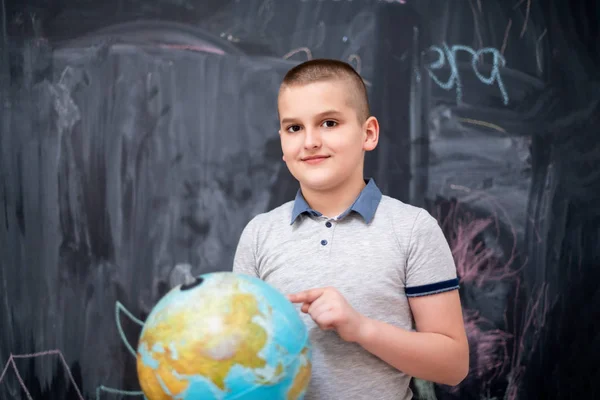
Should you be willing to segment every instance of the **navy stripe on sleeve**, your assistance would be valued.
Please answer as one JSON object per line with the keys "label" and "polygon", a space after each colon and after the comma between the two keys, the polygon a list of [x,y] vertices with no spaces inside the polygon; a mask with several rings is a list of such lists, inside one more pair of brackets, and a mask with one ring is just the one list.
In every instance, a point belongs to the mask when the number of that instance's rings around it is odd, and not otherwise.
{"label": "navy stripe on sleeve", "polygon": [[459,288],[459,281],[457,277],[453,279],[439,282],[435,283],[412,287],[406,287],[405,292],[408,297],[414,297],[428,295],[454,290]]}

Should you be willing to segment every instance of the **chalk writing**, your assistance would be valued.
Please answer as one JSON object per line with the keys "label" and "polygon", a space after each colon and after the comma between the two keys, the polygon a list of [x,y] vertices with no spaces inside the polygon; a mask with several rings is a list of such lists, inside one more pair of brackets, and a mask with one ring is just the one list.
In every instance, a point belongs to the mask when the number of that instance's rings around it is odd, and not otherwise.
{"label": "chalk writing", "polygon": [[24,382],[15,364],[15,359],[28,359],[40,357],[48,355],[58,355],[68,375],[72,385],[77,394],[78,399],[84,400],[84,398],[74,379],[62,353],[58,350],[50,350],[29,354],[11,354],[0,376],[0,384],[11,366],[15,373],[19,383],[25,394],[28,400],[33,400],[33,399]]}
{"label": "chalk writing", "polygon": [[[509,103],[509,98],[500,74],[500,68],[506,66],[506,61],[500,51],[494,48],[489,47],[476,50],[470,47],[462,45],[454,45],[450,47],[444,43],[440,46],[432,46],[428,49],[438,54],[438,59],[426,67],[432,80],[439,86],[447,91],[455,89],[458,103],[462,100],[463,90],[463,84],[458,70],[456,58],[457,52],[462,51],[471,54],[471,64],[474,73],[481,82],[488,85],[492,85],[497,83],[505,105]],[[489,77],[484,76],[478,69],[478,64],[483,57],[488,54],[492,54],[492,69]],[[445,83],[433,72],[443,68],[446,67],[450,69],[450,76]]]}

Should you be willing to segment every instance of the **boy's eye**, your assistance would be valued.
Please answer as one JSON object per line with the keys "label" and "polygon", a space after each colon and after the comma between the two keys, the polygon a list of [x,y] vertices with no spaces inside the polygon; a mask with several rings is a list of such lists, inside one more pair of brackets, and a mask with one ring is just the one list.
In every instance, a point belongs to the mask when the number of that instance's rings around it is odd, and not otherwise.
{"label": "boy's eye", "polygon": [[292,125],[287,128],[287,131],[291,133],[296,132],[300,130],[300,126],[298,125]]}
{"label": "boy's eye", "polygon": [[328,120],[324,122],[323,125],[324,126],[329,128],[333,127],[337,125],[337,123],[336,121]]}

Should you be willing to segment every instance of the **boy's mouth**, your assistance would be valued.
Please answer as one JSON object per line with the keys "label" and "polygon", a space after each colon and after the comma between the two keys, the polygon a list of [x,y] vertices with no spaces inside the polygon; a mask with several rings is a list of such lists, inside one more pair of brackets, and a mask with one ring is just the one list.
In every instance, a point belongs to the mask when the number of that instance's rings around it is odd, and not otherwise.
{"label": "boy's mouth", "polygon": [[317,164],[323,161],[328,158],[329,158],[329,156],[321,155],[317,155],[313,156],[310,156],[302,158],[302,162],[303,161],[309,164]]}

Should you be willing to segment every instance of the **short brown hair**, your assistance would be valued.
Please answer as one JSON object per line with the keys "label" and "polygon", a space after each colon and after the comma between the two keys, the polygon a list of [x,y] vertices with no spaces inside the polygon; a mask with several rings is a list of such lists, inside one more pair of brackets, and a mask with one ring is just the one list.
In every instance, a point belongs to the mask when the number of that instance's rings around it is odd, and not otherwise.
{"label": "short brown hair", "polygon": [[358,118],[364,122],[370,115],[370,108],[366,86],[362,78],[350,64],[339,60],[331,59],[314,59],[302,63],[291,68],[286,74],[283,79],[280,90],[287,86],[302,85],[318,82],[332,80],[344,80],[349,83]]}

